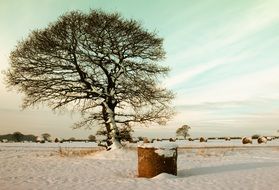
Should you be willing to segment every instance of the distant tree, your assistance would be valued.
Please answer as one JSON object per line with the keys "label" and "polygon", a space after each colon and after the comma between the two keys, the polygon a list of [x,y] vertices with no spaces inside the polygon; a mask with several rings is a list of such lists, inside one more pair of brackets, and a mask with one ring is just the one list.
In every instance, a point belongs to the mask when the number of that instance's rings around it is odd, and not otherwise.
{"label": "distant tree", "polygon": [[252,135],[252,139],[257,139],[262,135],[257,134],[253,134],[255,135]]}
{"label": "distant tree", "polygon": [[42,136],[43,140],[48,141],[52,140],[50,139],[51,135],[48,133],[44,133],[40,136]]}
{"label": "distant tree", "polygon": [[88,139],[91,141],[96,141],[96,136],[92,135],[89,135]]}
{"label": "distant tree", "polygon": [[67,140],[71,141],[75,141],[77,139],[75,137],[71,137]]}
{"label": "distant tree", "polygon": [[24,136],[22,133],[18,132],[14,132],[13,135],[13,136],[16,141],[17,142],[21,142],[23,140]]}
{"label": "distant tree", "polygon": [[97,121],[99,125],[104,125],[107,132],[108,146],[113,144],[121,148],[119,132],[119,126],[135,123],[144,124],[151,122],[163,124],[173,115],[170,103],[174,96],[172,92],[159,85],[159,80],[169,72],[169,68],[156,64],[164,59],[165,53],[163,49],[163,39],[158,37],[156,33],[147,31],[136,20],[126,20],[118,14],[92,10],[88,15],[78,11],[73,11],[64,15],[44,29],[34,31],[24,40],[18,43],[15,49],[10,55],[10,67],[5,73],[7,86],[16,89],[25,95],[23,104],[23,108],[38,104],[45,103],[53,109],[62,109],[66,107],[82,113],[83,121],[76,123],[76,127],[93,127]]}
{"label": "distant tree", "polygon": [[186,138],[186,137],[190,136],[188,132],[190,128],[191,127],[187,125],[183,125],[183,126],[179,128],[176,130],[176,135],[178,136],[182,136],[185,140]]}
{"label": "distant tree", "polygon": [[24,140],[26,141],[30,141],[28,142],[32,141],[30,142],[36,142],[36,136],[34,135],[24,135]]}

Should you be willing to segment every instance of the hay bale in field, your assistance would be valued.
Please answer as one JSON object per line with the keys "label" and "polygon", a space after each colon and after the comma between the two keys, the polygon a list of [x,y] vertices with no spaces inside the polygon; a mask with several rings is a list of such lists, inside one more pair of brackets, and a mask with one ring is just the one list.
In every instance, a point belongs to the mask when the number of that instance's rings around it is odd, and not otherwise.
{"label": "hay bale in field", "polygon": [[199,141],[200,139],[200,142],[207,142],[207,138],[203,137],[200,137]]}
{"label": "hay bale in field", "polygon": [[[144,145],[138,147],[138,176],[140,177],[144,177],[151,178],[161,173],[167,173],[175,175],[177,175],[177,145],[168,146],[166,147],[161,147],[153,146],[150,144],[146,145],[142,144]],[[174,143],[169,143],[172,144]]]}
{"label": "hay bale in field", "polygon": [[151,142],[147,139],[149,138],[144,138],[143,141],[143,143],[149,143]]}
{"label": "hay bale in field", "polygon": [[258,144],[267,143],[267,138],[263,136],[259,137],[257,140]]}
{"label": "hay bale in field", "polygon": [[242,140],[242,144],[252,144],[252,138],[250,137],[243,137]]}
{"label": "hay bale in field", "polygon": [[36,140],[37,143],[45,143],[45,140],[40,137],[37,137]]}
{"label": "hay bale in field", "polygon": [[194,139],[190,137],[190,138],[187,139],[190,141],[194,141]]}
{"label": "hay bale in field", "polygon": [[273,137],[266,137],[267,139],[267,141],[272,141],[273,139]]}
{"label": "hay bale in field", "polygon": [[169,141],[171,142],[175,142],[176,140],[177,139],[170,138]]}

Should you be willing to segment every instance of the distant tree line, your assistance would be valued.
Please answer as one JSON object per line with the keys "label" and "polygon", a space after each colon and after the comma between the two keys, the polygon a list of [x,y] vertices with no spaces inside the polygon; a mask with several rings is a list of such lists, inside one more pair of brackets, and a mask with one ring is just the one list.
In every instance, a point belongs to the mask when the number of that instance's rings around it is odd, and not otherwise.
{"label": "distant tree line", "polygon": [[29,134],[31,135],[25,135],[20,132],[15,132],[11,134],[0,135],[0,141],[7,140],[7,141],[20,142],[26,141],[35,142],[37,137],[38,136],[33,135]]}

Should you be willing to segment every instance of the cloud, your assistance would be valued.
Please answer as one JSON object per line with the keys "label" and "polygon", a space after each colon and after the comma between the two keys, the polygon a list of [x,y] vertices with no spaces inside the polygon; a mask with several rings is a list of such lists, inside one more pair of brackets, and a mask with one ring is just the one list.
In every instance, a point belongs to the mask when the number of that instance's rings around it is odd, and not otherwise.
{"label": "cloud", "polygon": [[279,99],[279,88],[278,90],[279,82],[279,77],[278,79],[279,71],[279,67],[274,67],[268,69],[248,74],[225,79],[217,82],[208,84],[200,89],[195,91],[191,91],[191,89],[181,89],[175,101],[175,105],[183,105],[188,102],[194,104],[209,102],[239,101],[247,101],[262,98]]}
{"label": "cloud", "polygon": [[188,80],[189,80],[208,71],[223,65],[230,64],[234,63],[240,60],[242,60],[249,56],[250,55],[243,54],[242,55],[231,57],[223,57],[217,58],[214,60],[212,60],[204,64],[198,65],[186,70],[185,71],[178,74],[165,80],[163,83],[168,87],[172,87],[178,85],[182,83],[184,84],[188,82]]}
{"label": "cloud", "polygon": [[[242,12],[237,17],[236,15],[228,20],[224,20],[222,25],[212,22],[213,27],[202,36],[196,37],[195,43],[192,43],[191,46],[188,46],[187,51],[179,51],[173,56],[177,57],[186,61],[190,59],[194,56],[203,56],[209,53],[214,53],[244,40],[244,41],[250,38],[250,37],[268,27],[278,23],[279,16],[276,4],[267,2],[261,2],[261,3]],[[177,36],[177,32],[180,36],[187,35],[192,38],[194,36],[189,33],[186,33],[183,34],[181,30],[178,31],[171,36]],[[235,14],[239,14],[236,12],[232,12]],[[222,13],[218,16],[222,17]],[[185,27],[187,32],[187,24]],[[191,33],[196,32],[194,31],[190,31]],[[175,62],[180,61],[176,59]]]}
{"label": "cloud", "polygon": [[[167,80],[165,82],[168,87],[181,84],[212,69],[217,68],[226,64],[232,65],[238,63],[243,63],[245,61],[257,61],[259,54],[266,51],[273,46],[275,39],[260,37],[260,33],[265,29],[270,27],[277,23],[279,19],[279,15],[274,5],[268,2],[262,2],[251,7],[239,15],[235,16],[237,19],[232,18],[227,21],[224,21],[224,25],[217,24],[213,22],[213,26],[202,36],[195,36],[193,31],[189,31],[187,24],[181,29],[170,35],[170,39],[174,38],[173,40],[169,40],[168,45],[175,47],[172,51],[166,62],[172,65],[171,63],[175,63],[171,77]],[[197,28],[197,23],[193,22],[189,27]],[[175,44],[174,39],[179,39],[180,41]],[[201,31],[203,25],[198,27]],[[191,40],[190,38],[194,38],[196,40]],[[181,41],[185,41],[185,43],[181,43]],[[237,12],[231,12],[235,14]],[[184,45],[186,42],[187,46]]]}

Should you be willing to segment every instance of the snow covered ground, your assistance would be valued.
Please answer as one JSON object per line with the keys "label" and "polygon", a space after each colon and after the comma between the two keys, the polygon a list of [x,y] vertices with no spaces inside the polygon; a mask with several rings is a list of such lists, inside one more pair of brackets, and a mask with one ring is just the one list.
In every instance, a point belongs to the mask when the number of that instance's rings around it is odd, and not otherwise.
{"label": "snow covered ground", "polygon": [[0,189],[6,190],[45,189],[70,189],[131,190],[148,190],[161,189],[159,190],[180,189],[211,190],[238,189],[253,190],[260,189],[279,190],[279,140],[275,140],[263,145],[259,145],[255,143],[252,145],[241,145],[240,140],[235,141],[210,141],[206,143],[180,141],[176,142],[179,146],[178,157],[178,176],[174,176],[166,174],[161,174],[151,179],[137,178],[137,154],[135,145],[128,145],[128,148],[120,150],[106,151],[99,150],[85,156],[61,156],[61,151],[96,150],[96,143],[65,143],[61,144],[49,143],[42,144],[30,143],[0,143]]}

